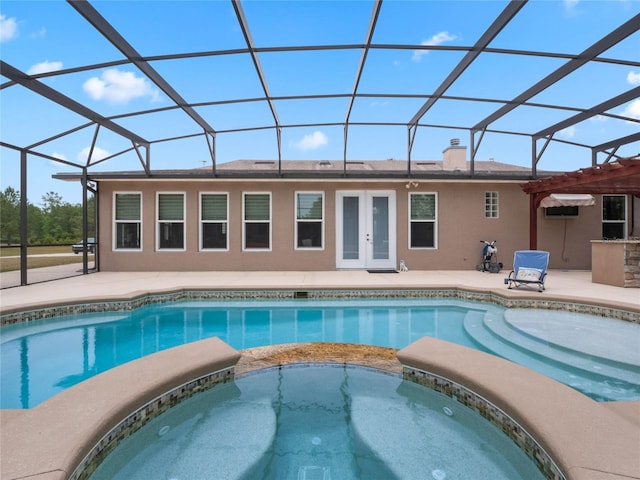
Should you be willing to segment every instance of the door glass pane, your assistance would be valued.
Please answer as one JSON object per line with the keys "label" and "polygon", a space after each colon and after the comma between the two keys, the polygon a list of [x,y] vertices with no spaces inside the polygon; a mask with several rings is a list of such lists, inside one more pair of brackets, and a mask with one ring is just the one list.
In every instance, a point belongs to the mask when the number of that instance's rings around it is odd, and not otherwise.
{"label": "door glass pane", "polygon": [[389,259],[389,208],[388,203],[389,199],[386,197],[373,197],[372,210],[372,223],[373,245],[373,259]]}
{"label": "door glass pane", "polygon": [[343,259],[359,259],[359,197],[343,197]]}

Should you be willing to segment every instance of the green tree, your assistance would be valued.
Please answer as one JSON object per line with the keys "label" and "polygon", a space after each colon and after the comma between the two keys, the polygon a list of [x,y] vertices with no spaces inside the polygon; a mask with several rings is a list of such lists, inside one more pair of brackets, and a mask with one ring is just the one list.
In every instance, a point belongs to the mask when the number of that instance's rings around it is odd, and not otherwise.
{"label": "green tree", "polygon": [[28,221],[27,230],[27,242],[32,245],[44,244],[46,242],[43,241],[44,233],[43,229],[44,215],[41,209],[35,205],[28,204],[27,209],[27,217]]}
{"label": "green tree", "polygon": [[49,192],[42,196],[42,239],[44,243],[51,244],[72,243],[82,236],[82,207],[78,204],[72,204],[65,202],[61,196],[55,192]]}
{"label": "green tree", "polygon": [[16,190],[9,186],[2,193],[0,190],[0,240],[9,244],[19,243],[20,233],[20,195]]}

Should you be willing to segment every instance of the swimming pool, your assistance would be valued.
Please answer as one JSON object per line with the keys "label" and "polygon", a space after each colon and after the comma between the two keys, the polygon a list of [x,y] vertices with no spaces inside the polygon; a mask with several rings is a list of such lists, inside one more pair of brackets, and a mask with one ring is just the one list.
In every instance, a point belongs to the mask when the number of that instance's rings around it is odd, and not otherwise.
{"label": "swimming pool", "polygon": [[493,424],[450,398],[396,376],[354,366],[305,365],[262,370],[192,397],[153,420],[119,444],[93,473],[89,480],[139,480],[151,478],[186,479],[223,478],[227,480],[282,479],[328,480],[333,479],[399,480],[420,478],[442,480],[448,478],[537,479],[544,478],[533,461]]}
{"label": "swimming pool", "polygon": [[0,328],[2,408],[30,408],[70,386],[118,365],[164,349],[216,335],[236,349],[292,342],[342,342],[401,348],[424,336],[436,337],[495,354],[522,364],[573,387],[597,400],[640,400],[640,353],[637,348],[639,324],[574,313],[524,309],[507,309],[488,303],[441,299],[412,299],[300,300],[248,300],[238,301],[206,300],[159,303],[124,312],[109,312],[73,315],[7,326]]}

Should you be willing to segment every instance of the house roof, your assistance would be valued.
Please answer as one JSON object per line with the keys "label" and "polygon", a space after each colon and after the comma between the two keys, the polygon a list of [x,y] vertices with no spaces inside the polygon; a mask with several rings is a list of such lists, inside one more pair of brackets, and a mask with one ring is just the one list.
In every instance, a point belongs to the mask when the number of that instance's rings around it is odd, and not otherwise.
{"label": "house roof", "polygon": [[[467,181],[474,179],[483,180],[508,180],[520,182],[534,178],[529,168],[495,161],[487,161],[465,162],[466,169],[450,168],[441,160],[419,161],[411,162],[411,171],[407,161],[392,159],[385,160],[351,161],[346,162],[323,160],[318,161],[300,160],[252,160],[244,159],[217,165],[215,171],[211,165],[190,169],[166,169],[147,172],[143,170],[125,171],[96,172],[88,175],[88,179],[93,181],[108,180],[121,180],[147,178],[152,179],[213,179],[235,178],[258,179],[262,178],[333,179],[339,178],[352,179],[404,179],[408,178],[423,179],[457,179]],[[55,174],[54,178],[65,180],[81,180],[81,174],[72,172]],[[538,172],[548,176],[559,172]],[[471,173],[472,165],[476,170]]]}

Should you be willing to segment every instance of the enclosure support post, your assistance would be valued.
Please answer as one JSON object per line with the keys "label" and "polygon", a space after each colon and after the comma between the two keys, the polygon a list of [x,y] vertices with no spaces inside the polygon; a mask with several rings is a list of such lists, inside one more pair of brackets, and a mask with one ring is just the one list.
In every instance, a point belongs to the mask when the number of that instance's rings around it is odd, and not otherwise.
{"label": "enclosure support post", "polygon": [[537,250],[537,209],[536,194],[529,194],[529,201],[530,205],[529,212],[529,250]]}
{"label": "enclosure support post", "polygon": [[27,215],[28,211],[27,186],[27,151],[23,149],[20,152],[20,285],[22,286],[27,285],[28,277],[27,279],[28,231],[28,219]]}
{"label": "enclosure support post", "polygon": [[81,180],[82,188],[82,233],[83,239],[82,241],[84,246],[83,251],[83,266],[82,270],[83,274],[88,274],[88,256],[89,252],[88,237],[88,205],[87,182],[87,167],[85,166],[82,170],[82,182]]}

